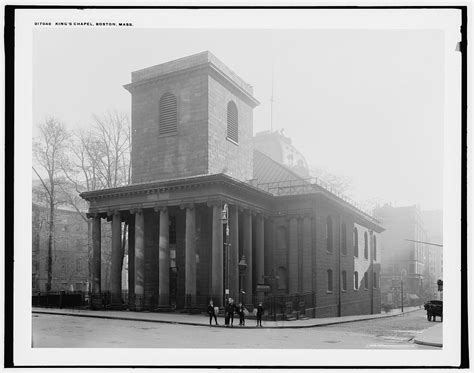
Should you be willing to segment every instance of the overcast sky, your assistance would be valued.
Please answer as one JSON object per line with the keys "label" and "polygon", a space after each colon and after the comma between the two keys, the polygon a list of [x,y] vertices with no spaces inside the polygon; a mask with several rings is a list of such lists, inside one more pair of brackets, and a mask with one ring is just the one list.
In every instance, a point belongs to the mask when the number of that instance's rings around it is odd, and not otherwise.
{"label": "overcast sky", "polygon": [[129,29],[43,29],[34,30],[33,45],[33,116],[35,125],[50,116],[58,117],[71,128],[90,125],[92,115],[115,109],[130,113],[130,95],[122,86],[130,82],[130,72],[202,51],[209,50],[253,87],[255,96],[262,104],[254,110],[254,133],[270,129],[270,107],[272,64],[274,68],[274,129],[284,128],[284,133],[292,138],[294,145],[306,156],[308,163],[338,175],[351,177],[353,185],[352,197],[360,201],[373,199],[398,205],[419,204],[422,209],[442,209],[444,84],[444,53],[443,32],[438,30],[239,30]]}

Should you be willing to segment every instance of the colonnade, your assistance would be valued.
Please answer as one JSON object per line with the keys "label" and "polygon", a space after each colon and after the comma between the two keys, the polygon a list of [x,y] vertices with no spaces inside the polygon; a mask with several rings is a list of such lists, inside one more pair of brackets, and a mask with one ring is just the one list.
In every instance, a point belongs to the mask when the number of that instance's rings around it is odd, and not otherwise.
{"label": "colonnade", "polygon": [[[229,205],[228,223],[230,230],[229,234],[228,280],[230,297],[237,297],[240,292],[239,277],[239,262],[243,253],[247,263],[243,288],[248,295],[254,293],[256,284],[264,282],[265,262],[264,246],[265,242],[264,214],[234,205]],[[122,220],[129,219],[129,263],[128,270],[129,296],[132,301],[131,308],[139,311],[144,309],[143,301],[145,293],[145,238],[149,232],[145,232],[145,214],[142,208],[125,211],[112,211],[107,214],[111,219],[112,235],[111,276],[110,291],[112,295],[112,303],[120,304],[121,300],[121,272],[123,255],[121,246]],[[210,268],[209,294],[213,296],[218,306],[222,305],[224,293],[225,252],[222,213],[222,201],[212,201],[199,205],[208,209],[212,216],[211,225],[212,236],[209,251]],[[196,203],[184,203],[178,206],[185,211],[185,232],[184,241],[185,273],[184,278],[185,308],[191,308],[195,303],[197,288],[196,238],[198,233],[196,227]],[[170,206],[157,206],[152,209],[159,214],[158,235],[158,307],[166,308],[170,306],[170,270],[169,213]],[[105,215],[89,213],[92,224],[92,245],[93,249],[92,266],[92,294],[101,294],[101,218]],[[253,241],[252,230],[256,235]],[[243,241],[239,243],[239,235]]]}

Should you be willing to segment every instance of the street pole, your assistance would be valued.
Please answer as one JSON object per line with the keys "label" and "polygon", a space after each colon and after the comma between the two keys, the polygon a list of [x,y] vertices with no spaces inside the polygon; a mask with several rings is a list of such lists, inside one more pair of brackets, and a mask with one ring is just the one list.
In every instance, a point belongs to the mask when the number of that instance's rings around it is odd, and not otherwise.
{"label": "street pole", "polygon": [[403,277],[401,277],[401,311],[404,312],[404,306],[403,302],[404,304],[403,297]]}

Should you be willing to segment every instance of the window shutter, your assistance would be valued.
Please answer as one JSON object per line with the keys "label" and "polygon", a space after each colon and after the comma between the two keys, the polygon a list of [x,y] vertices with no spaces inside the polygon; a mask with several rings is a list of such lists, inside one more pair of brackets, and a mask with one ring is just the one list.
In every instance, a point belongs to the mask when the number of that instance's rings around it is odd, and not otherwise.
{"label": "window shutter", "polygon": [[177,132],[177,100],[175,95],[169,93],[165,93],[160,99],[159,108],[159,134],[162,135],[172,134]]}
{"label": "window shutter", "polygon": [[232,140],[238,143],[238,113],[236,105],[233,101],[230,101],[227,106],[227,137]]}

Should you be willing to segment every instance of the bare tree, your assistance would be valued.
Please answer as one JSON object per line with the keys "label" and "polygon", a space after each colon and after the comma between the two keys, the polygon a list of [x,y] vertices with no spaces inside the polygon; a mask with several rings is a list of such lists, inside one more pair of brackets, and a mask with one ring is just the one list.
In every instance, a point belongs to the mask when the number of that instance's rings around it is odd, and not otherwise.
{"label": "bare tree", "polygon": [[52,260],[54,240],[55,220],[55,209],[58,204],[63,202],[59,198],[58,188],[65,181],[62,172],[62,165],[65,161],[66,157],[66,148],[69,134],[63,123],[54,118],[48,118],[45,122],[39,125],[40,134],[33,144],[33,151],[35,163],[33,170],[38,177],[44,189],[44,197],[49,208],[48,247],[47,270],[47,291],[51,291],[52,273]]}
{"label": "bare tree", "polygon": [[315,177],[323,181],[329,185],[332,189],[338,193],[346,195],[348,197],[350,197],[350,193],[353,188],[352,184],[352,180],[348,177],[344,176],[336,175],[322,168],[320,168],[313,166],[309,166],[309,172],[312,177]]}
{"label": "bare tree", "polygon": [[[101,115],[94,115],[91,129],[75,131],[69,144],[70,156],[67,163],[65,163],[63,171],[73,188],[68,191],[69,203],[82,217],[88,224],[88,244],[89,260],[92,255],[91,232],[91,223],[85,214],[84,201],[78,196],[81,192],[126,185],[130,183],[131,166],[130,157],[130,123],[127,115],[116,111]],[[122,238],[122,258],[125,254],[127,225],[124,224]],[[103,255],[105,263],[110,255]],[[91,269],[89,265],[89,274],[91,274]]]}

